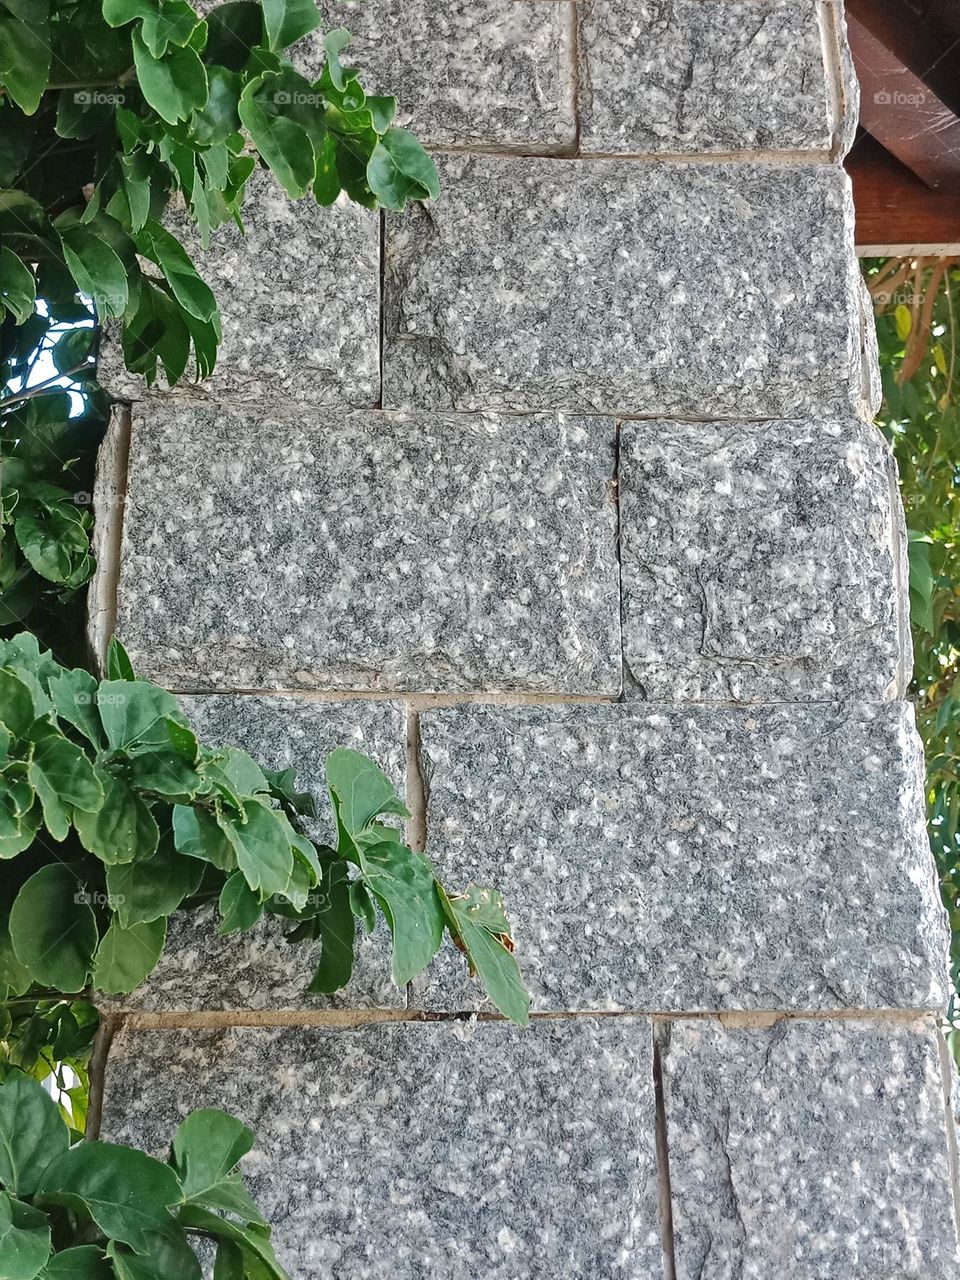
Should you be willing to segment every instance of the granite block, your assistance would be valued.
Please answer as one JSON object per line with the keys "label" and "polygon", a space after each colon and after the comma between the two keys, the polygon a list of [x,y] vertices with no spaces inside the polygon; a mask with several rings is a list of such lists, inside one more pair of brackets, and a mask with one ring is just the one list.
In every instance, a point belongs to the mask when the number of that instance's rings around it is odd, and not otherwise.
{"label": "granite block", "polygon": [[903,656],[898,614],[898,583],[889,450],[875,428],[857,423],[795,421],[779,423],[722,423],[632,422],[622,426],[620,457],[621,549],[625,661],[630,695],[654,699],[765,701],[852,699],[877,700],[896,695]]}
{"label": "granite block", "polygon": [[619,593],[614,492],[615,425],[607,420],[556,417],[434,417],[363,414],[312,417],[268,408],[150,404],[135,407],[116,627],[141,673],[177,689],[317,688],[371,690],[511,689],[616,694],[621,684]]}
{"label": "granite block", "polygon": [[411,409],[479,408],[592,410],[629,416],[772,417],[860,414],[862,395],[859,271],[853,249],[853,209],[848,178],[833,166],[554,160],[452,155],[441,162],[442,201],[385,219],[384,407]]}
{"label": "granite block", "polygon": [[816,0],[581,0],[579,40],[581,146],[585,152],[626,153],[703,153],[759,150],[829,152],[833,142],[832,86],[828,83]]}
{"label": "granite block", "polygon": [[292,61],[311,79],[319,75],[324,63],[322,31],[346,26],[353,37],[343,61],[360,69],[367,92],[388,93],[399,99],[398,124],[413,129],[424,145],[444,147],[494,146],[499,150],[553,151],[574,146],[576,138],[574,98],[574,5],[554,0],[363,0],[319,0],[325,26],[293,48]]}
{"label": "granite block", "polygon": [[514,1280],[651,1280],[661,1274],[650,1026],[644,1019],[543,1021],[523,1031],[501,1023],[383,1024],[344,1030],[317,1027],[149,1032],[121,1028],[110,1051],[105,1090],[103,1136],[162,1152],[176,1124],[194,1107],[221,1107],[242,1118],[257,1134],[257,1147],[243,1163],[246,1181],[273,1228],[278,1256],[289,1271],[303,1280]]}
{"label": "granite block", "polygon": [[[349,986],[332,996],[309,995],[306,991],[319,961],[320,947],[304,943],[289,944],[284,940],[292,925],[275,917],[265,917],[250,931],[221,938],[216,932],[220,917],[210,908],[174,914],[170,921],[165,950],[150,977],[129,995],[97,999],[101,1008],[155,1012],[390,1007],[404,1007],[407,994],[391,982],[391,942],[382,920],[371,937],[358,937],[356,966]],[[336,703],[293,698],[209,695],[178,699],[205,745],[235,745],[251,753],[263,767],[278,770],[296,767],[299,787],[313,795],[318,811],[318,820],[304,822],[313,837],[328,841],[334,836],[323,768],[326,755],[337,747],[349,747],[374,757],[403,795],[407,713],[399,704],[356,700]]]}
{"label": "granite block", "polygon": [[730,1280],[734,1277],[786,1280],[945,1280],[958,1274],[943,1087],[934,1028],[928,1024],[903,1025],[861,1021],[784,1021],[763,1029],[728,1029],[706,1021],[670,1023],[662,1056],[672,1198],[677,1280]]}
{"label": "granite block", "polygon": [[[441,877],[456,887],[472,881],[501,888],[514,929],[519,963],[537,1010],[725,1010],[893,1008],[942,1009],[947,997],[947,931],[924,827],[921,748],[909,703],[757,706],[750,708],[630,704],[522,707],[471,706],[425,711],[419,720],[428,799],[427,846]],[[460,977],[443,953],[414,985],[413,1004],[426,1009],[466,1010],[486,1007],[479,987]]]}
{"label": "granite block", "polygon": [[[293,202],[267,170],[256,170],[251,178],[243,213],[245,234],[231,223],[218,228],[207,251],[202,249],[195,227],[184,212],[170,211],[170,224],[217,297],[222,319],[223,339],[214,373],[201,383],[194,382],[192,365],[171,396],[259,402],[262,398],[290,399],[303,407],[321,405],[371,407],[379,400],[380,262],[380,224],[378,216],[342,199],[330,208],[322,208],[310,197]],[[101,338],[99,375],[102,385],[117,399],[163,398],[169,389],[161,372],[156,388],[148,390],[142,378],[125,371],[116,328],[106,325]]]}

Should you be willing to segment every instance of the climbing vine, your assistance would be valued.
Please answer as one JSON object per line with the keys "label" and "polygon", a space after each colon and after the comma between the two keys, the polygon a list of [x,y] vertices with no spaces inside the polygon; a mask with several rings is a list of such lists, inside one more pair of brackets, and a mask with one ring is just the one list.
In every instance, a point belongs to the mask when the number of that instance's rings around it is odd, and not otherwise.
{"label": "climbing vine", "polygon": [[264,914],[281,918],[291,945],[311,943],[318,955],[310,992],[331,993],[350,980],[357,931],[370,932],[381,916],[392,937],[392,977],[401,986],[424,970],[448,934],[503,1015],[523,1025],[529,1010],[501,897],[489,887],[449,891],[401,836],[406,810],[382,770],[355,751],[337,750],[326,759],[329,835],[316,839],[318,818],[291,771],[272,773],[235,746],[202,743],[170,693],[136,676],[120,643],[112,641],[103,680],[82,664],[84,588],[94,569],[87,493],[108,404],[96,381],[99,323],[112,324],[128,371],[170,385],[213,372],[222,333],[216,299],[174,231],[171,203],[185,211],[205,248],[222,223],[242,224],[246,185],[257,167],[269,169],[290,198],[396,209],[440,194],[434,164],[411,133],[394,127],[395,99],[367,93],[346,60],[347,32],[327,32],[320,77],[307,80],[286,53],[319,27],[315,0],[232,0],[201,15],[185,0],[0,0],[0,766],[0,1275],[6,1280],[200,1279],[195,1236],[216,1241],[216,1280],[285,1276],[269,1244],[269,1231],[235,1170],[254,1137],[240,1122],[219,1112],[196,1112],[177,1130],[167,1164],[124,1146],[84,1139],[89,1065],[98,1023],[90,992],[126,993],[146,978],[160,957],[172,913],[215,905],[223,935],[252,928]]}

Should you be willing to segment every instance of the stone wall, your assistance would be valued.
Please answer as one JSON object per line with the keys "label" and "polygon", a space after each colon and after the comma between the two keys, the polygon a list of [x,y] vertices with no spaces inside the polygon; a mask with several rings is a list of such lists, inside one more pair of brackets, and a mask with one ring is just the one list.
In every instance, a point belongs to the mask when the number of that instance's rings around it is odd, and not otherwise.
{"label": "stone wall", "polygon": [[[258,1131],[247,1172],[296,1277],[864,1280],[956,1276],[955,1156],[945,1052],[935,1024],[947,996],[946,929],[924,831],[921,751],[905,694],[910,672],[903,525],[891,459],[873,426],[878,378],[853,243],[850,187],[838,163],[853,137],[857,94],[836,6],[797,0],[322,0],[330,22],[353,27],[357,59],[373,86],[397,88],[419,133],[438,153],[443,199],[399,217],[289,203],[267,178],[257,179],[245,238],[226,230],[204,262],[223,299],[222,361],[208,383],[145,392],[121,372],[108,334],[102,358],[120,400],[100,474],[95,642],[116,627],[140,671],[178,692],[207,739],[239,741],[273,768],[294,764],[320,798],[324,753],[349,744],[373,754],[409,797],[411,843],[426,848],[453,884],[488,880],[505,891],[537,1017],[527,1032],[497,1021],[449,947],[407,992],[390,987],[386,938],[364,942],[352,985],[335,999],[303,995],[312,959],[268,922],[243,939],[218,939],[208,918],[178,920],[157,974],[110,1014],[103,1131],[157,1148],[190,1108],[226,1105]],[[308,38],[298,56],[315,71],[321,46]]]}

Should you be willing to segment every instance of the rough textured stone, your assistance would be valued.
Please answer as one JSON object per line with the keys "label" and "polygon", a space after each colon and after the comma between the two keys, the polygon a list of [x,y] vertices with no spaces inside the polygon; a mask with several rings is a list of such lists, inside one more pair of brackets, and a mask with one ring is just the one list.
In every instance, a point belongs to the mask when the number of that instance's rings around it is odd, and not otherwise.
{"label": "rough textured stone", "polygon": [[278,1254],[289,1272],[306,1280],[474,1280],[553,1280],[647,1280],[660,1275],[650,1029],[644,1019],[541,1022],[522,1032],[499,1023],[392,1024],[345,1030],[307,1028],[119,1033],[110,1052],[105,1093],[104,1135],[162,1152],[179,1120],[193,1107],[223,1107],[252,1125],[259,1145],[243,1164],[248,1183],[273,1227]]}
{"label": "rough textured stone", "polygon": [[[517,937],[517,955],[537,1009],[753,1009],[942,1008],[946,998],[946,925],[938,897],[923,823],[921,750],[907,703],[736,707],[462,707],[422,713],[421,734],[428,789],[427,849],[450,884],[496,884],[503,891]],[[426,1009],[482,1008],[482,991],[458,976],[442,955],[415,988],[414,1003]]]}
{"label": "rough textured stone", "polygon": [[140,672],[177,688],[531,689],[616,693],[621,679],[615,505],[612,492],[616,440],[612,421],[551,416],[440,418],[361,414],[303,420],[265,410],[190,405],[139,407],[135,416],[118,603],[118,629]]}
{"label": "rough textured stone", "polygon": [[832,96],[828,87],[816,0],[581,0],[579,41],[581,145],[586,152],[643,153],[702,153],[746,150],[829,151],[833,141]]}
{"label": "rough textured stone", "polygon": [[[332,997],[308,995],[306,991],[319,959],[319,948],[302,943],[288,945],[283,938],[289,923],[268,916],[247,933],[218,937],[216,913],[206,909],[172,916],[165,951],[149,979],[131,994],[97,1001],[104,1008],[169,1012],[176,1011],[389,1007],[404,1007],[407,994],[391,982],[391,944],[382,922],[372,936],[358,941],[356,967],[348,988]],[[297,767],[299,786],[314,796],[319,815],[312,834],[327,841],[333,836],[324,778],[324,757],[337,747],[351,747],[375,758],[403,794],[406,732],[406,714],[400,704],[357,700],[336,703],[284,697],[212,696],[181,697],[180,704],[207,745],[233,744],[249,751],[265,767],[276,770]]]}
{"label": "rough textured stone", "polygon": [[721,423],[631,422],[622,427],[620,459],[621,548],[625,661],[635,692],[659,700],[770,700],[849,698],[878,699],[896,694],[901,661],[889,450],[874,427],[833,422]]}
{"label": "rough textured stone", "polygon": [[[319,0],[325,29],[347,26],[354,38],[343,60],[359,68],[367,91],[393,94],[400,101],[397,123],[414,130],[425,146],[494,146],[500,149],[551,150],[573,146],[577,137],[574,104],[574,8],[556,0],[365,0]],[[322,33],[310,36],[294,49],[293,60],[311,78],[320,74],[324,61]]]}
{"label": "rough textured stone", "polygon": [[663,1062],[678,1280],[731,1280],[732,1276],[784,1280],[945,1280],[958,1275],[943,1092],[934,1028],[865,1022],[785,1021],[767,1029],[723,1029],[712,1021],[672,1023]]}
{"label": "rough textured stone", "polygon": [[[297,202],[290,200],[268,172],[259,170],[252,176],[244,211],[245,235],[231,223],[216,230],[209,250],[203,251],[195,230],[185,214],[172,214],[174,230],[195,259],[218,298],[223,324],[223,339],[214,373],[198,385],[187,374],[172,394],[218,401],[289,397],[300,405],[374,406],[379,400],[380,224],[377,215],[342,200],[330,208],[322,208],[309,197]],[[100,381],[117,398],[134,400],[164,392],[163,375],[153,393],[148,393],[142,379],[125,371],[115,331],[108,326],[101,340]]]}
{"label": "rough textured stone", "polygon": [[862,395],[858,268],[853,253],[853,215],[848,178],[834,166],[542,160],[460,155],[442,160],[443,200],[387,219],[385,253],[384,406],[391,408],[590,409],[630,415],[768,417],[859,411]]}

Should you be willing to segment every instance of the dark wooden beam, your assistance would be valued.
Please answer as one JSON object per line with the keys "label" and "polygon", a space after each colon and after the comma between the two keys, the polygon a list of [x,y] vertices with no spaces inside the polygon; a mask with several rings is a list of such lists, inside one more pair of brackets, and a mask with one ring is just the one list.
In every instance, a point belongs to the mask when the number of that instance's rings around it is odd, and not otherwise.
{"label": "dark wooden beam", "polygon": [[924,18],[911,10],[904,0],[846,0],[847,21],[852,52],[861,87],[861,125],[932,189],[960,192],[960,51]]}
{"label": "dark wooden beam", "polygon": [[856,214],[856,242],[859,250],[872,249],[907,254],[913,252],[957,252],[960,248],[960,195],[949,192],[932,190],[910,170],[887,152],[875,139],[864,135],[855,145],[847,159],[845,166],[852,179]]}

